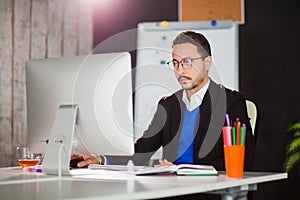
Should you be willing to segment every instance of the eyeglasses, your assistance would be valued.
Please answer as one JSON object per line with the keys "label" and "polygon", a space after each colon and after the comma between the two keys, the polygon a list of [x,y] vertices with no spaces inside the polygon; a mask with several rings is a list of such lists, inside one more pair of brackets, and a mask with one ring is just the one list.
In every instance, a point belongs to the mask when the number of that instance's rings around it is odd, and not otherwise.
{"label": "eyeglasses", "polygon": [[204,56],[201,57],[193,58],[183,58],[181,61],[173,60],[166,63],[171,67],[172,67],[176,70],[178,70],[179,66],[180,63],[183,69],[188,69],[192,67],[192,62],[193,60],[202,59],[206,57]]}

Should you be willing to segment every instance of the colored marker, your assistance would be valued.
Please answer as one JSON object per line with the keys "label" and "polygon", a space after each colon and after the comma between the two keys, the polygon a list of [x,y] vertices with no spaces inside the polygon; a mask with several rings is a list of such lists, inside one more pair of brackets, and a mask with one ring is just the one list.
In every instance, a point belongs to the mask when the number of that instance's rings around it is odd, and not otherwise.
{"label": "colored marker", "polygon": [[239,145],[240,139],[240,121],[237,122],[236,131],[236,145]]}
{"label": "colored marker", "polygon": [[227,114],[225,115],[226,119],[227,126],[231,126],[230,125],[229,115]]}
{"label": "colored marker", "polygon": [[246,141],[246,126],[247,125],[243,124],[244,130],[244,145]]}
{"label": "colored marker", "polygon": [[240,130],[240,145],[243,145],[244,144],[243,140],[244,138],[244,127],[241,127]]}
{"label": "colored marker", "polygon": [[235,127],[232,127],[232,145],[236,145],[236,132]]}
{"label": "colored marker", "polygon": [[231,132],[232,127],[230,126],[226,126],[222,128],[223,135],[223,139],[224,145],[229,146],[231,146],[232,145]]}

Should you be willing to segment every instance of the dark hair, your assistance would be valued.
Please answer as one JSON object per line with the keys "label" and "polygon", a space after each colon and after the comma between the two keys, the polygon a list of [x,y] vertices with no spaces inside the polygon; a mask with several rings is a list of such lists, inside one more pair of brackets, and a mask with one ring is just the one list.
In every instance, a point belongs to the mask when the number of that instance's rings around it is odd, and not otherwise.
{"label": "dark hair", "polygon": [[178,34],[173,41],[172,47],[177,44],[190,43],[196,46],[197,46],[198,52],[202,55],[200,56],[208,57],[206,56],[211,56],[211,50],[210,45],[208,41],[205,37],[205,36],[200,33],[198,33],[191,31],[186,31]]}

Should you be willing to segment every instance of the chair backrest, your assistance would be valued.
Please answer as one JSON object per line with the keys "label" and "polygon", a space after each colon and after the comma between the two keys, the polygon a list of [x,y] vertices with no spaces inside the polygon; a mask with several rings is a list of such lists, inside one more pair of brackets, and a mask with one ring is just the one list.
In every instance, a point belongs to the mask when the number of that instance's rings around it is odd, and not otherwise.
{"label": "chair backrest", "polygon": [[246,100],[246,103],[248,115],[250,119],[250,122],[252,130],[252,134],[254,135],[255,128],[257,120],[257,110],[256,106],[252,101],[248,100]]}

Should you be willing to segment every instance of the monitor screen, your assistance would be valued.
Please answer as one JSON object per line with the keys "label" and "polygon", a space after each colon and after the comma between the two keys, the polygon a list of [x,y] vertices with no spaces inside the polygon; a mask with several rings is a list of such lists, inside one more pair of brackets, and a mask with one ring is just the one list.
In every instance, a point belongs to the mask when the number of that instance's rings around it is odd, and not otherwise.
{"label": "monitor screen", "polygon": [[[78,105],[78,112],[76,116],[75,130],[72,145],[72,153],[84,153],[114,155],[132,155],[134,152],[132,94],[132,80],[130,54],[126,52],[115,53],[94,54],[83,56],[78,56],[48,59],[30,60],[26,62],[26,78],[28,133],[28,144],[32,152],[37,153],[45,153],[46,148],[59,106],[64,105]],[[64,120],[60,120],[60,124],[64,124]]]}

